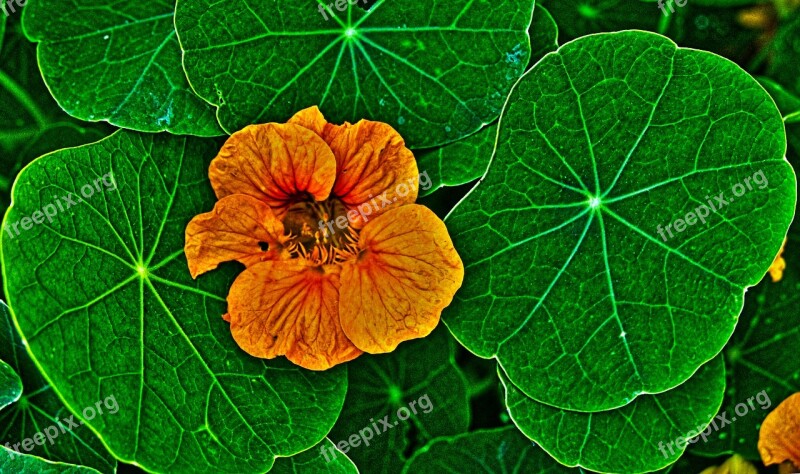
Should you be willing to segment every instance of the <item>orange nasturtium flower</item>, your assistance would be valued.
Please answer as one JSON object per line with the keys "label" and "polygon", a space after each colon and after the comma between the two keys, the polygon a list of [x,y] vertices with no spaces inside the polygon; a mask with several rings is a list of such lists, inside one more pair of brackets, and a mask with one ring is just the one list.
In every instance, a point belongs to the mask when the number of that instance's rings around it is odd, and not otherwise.
{"label": "orange nasturtium flower", "polygon": [[800,392],[792,395],[776,407],[766,418],[762,424],[759,433],[758,449],[765,466],[787,462],[793,463],[796,468],[800,469]]}
{"label": "orange nasturtium flower", "polygon": [[415,159],[399,134],[387,124],[369,121],[340,125],[329,124],[316,107],[299,112],[286,124],[251,125],[231,136],[210,166],[210,181],[218,199],[213,211],[195,217],[187,227],[185,251],[193,278],[217,267],[222,262],[237,260],[247,268],[232,284],[227,300],[229,313],[224,316],[238,345],[252,356],[269,359],[284,355],[295,364],[314,370],[323,370],[351,360],[364,353],[390,353],[403,341],[427,336],[437,326],[442,310],[450,304],[463,279],[464,269],[443,222],[428,208],[414,204],[418,194],[419,175]]}

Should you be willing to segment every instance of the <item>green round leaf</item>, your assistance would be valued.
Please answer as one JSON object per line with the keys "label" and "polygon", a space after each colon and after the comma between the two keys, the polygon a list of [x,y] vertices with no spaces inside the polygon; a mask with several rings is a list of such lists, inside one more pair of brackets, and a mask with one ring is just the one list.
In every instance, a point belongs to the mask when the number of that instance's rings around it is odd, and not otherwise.
{"label": "green round leaf", "polygon": [[435,437],[458,434],[467,430],[470,423],[468,384],[455,361],[455,343],[445,327],[439,327],[434,333],[424,339],[403,344],[390,354],[360,358],[349,364],[349,391],[340,417],[328,437],[338,445],[355,437],[356,443],[347,448],[347,454],[363,471],[373,474],[399,474],[407,458],[407,453],[419,448]]}
{"label": "green round leaf", "polygon": [[39,65],[46,83],[61,107],[72,116],[87,121],[106,121],[120,127],[149,132],[168,131],[173,133],[206,136],[223,135],[215,119],[214,109],[192,92],[181,67],[181,53],[173,23],[174,1],[158,0],[145,3],[120,2],[112,0],[78,0],[66,4],[60,0],[28,0],[23,18],[26,33],[38,46]]}
{"label": "green round leaf", "polygon": [[[100,441],[90,429],[84,426],[74,427],[67,421],[72,415],[41,374],[40,369],[30,358],[25,348],[26,342],[20,337],[15,328],[8,307],[0,300],[0,359],[7,361],[13,371],[18,374],[22,384],[16,390],[16,402],[0,412],[0,443],[23,453],[44,458],[50,461],[88,466],[104,473],[112,473],[116,471],[117,463]],[[42,432],[49,427],[55,427],[59,432],[51,444],[48,439],[43,446],[34,444],[32,451],[28,452],[21,446],[25,439],[33,439],[37,433]],[[66,428],[71,429],[69,434],[61,432],[58,421]],[[12,462],[9,467],[20,466],[23,462]],[[0,472],[7,472],[0,465]]]}
{"label": "green round leaf", "polygon": [[22,383],[17,374],[11,366],[0,360],[0,410],[17,401],[22,393]]}
{"label": "green round leaf", "polygon": [[[330,440],[325,437],[320,443],[306,451],[288,458],[278,458],[269,474],[315,474],[319,473],[332,474],[359,474],[358,470],[351,460],[344,454],[338,451]],[[323,454],[327,452],[328,458]]]}
{"label": "green round leaf", "polygon": [[722,356],[718,356],[699,370],[693,377],[679,387],[664,393],[639,397],[629,405],[618,409],[595,413],[583,413],[558,409],[535,401],[522,393],[500,372],[500,377],[506,389],[506,402],[512,419],[519,429],[562,464],[574,467],[578,466],[599,472],[645,473],[664,468],[676,461],[686,449],[686,444],[677,446],[674,440],[693,438],[704,431],[720,409],[725,389],[725,370]]}
{"label": "green round leaf", "polygon": [[24,454],[20,455],[11,451],[4,447],[0,447],[0,472],[7,474],[27,474],[31,473],[44,474],[99,474],[99,472],[92,468],[48,461],[32,455]]}
{"label": "green round leaf", "polygon": [[664,37],[640,31],[593,35],[570,43],[544,58],[515,85],[501,119],[497,147],[487,175],[448,217],[448,227],[466,267],[465,284],[442,317],[457,339],[478,356],[496,358],[512,382],[534,400],[569,410],[592,412],[624,406],[641,394],[664,392],[684,382],[703,364],[719,353],[735,329],[745,289],[759,282],[777,254],[795,211],[796,176],[785,158],[786,139],[780,113],[760,85],[733,63],[710,53],[680,48]]}
{"label": "green round leaf", "polygon": [[344,1],[334,2],[347,10],[330,9],[325,2],[286,2],[233,0],[222,3],[209,0],[177,1],[175,22],[184,54],[184,66],[190,82],[200,96],[219,107],[218,119],[229,134],[251,123],[282,122],[303,108],[317,104],[331,123],[354,122],[366,118],[392,124],[412,148],[432,147],[451,142],[475,132],[498,117],[508,90],[524,71],[530,57],[530,42],[527,31],[532,19],[534,0],[498,0],[493,2],[420,0],[405,2],[380,0],[368,10]]}
{"label": "green round leaf", "polygon": [[[183,252],[185,228],[192,216],[211,208],[216,200],[208,182],[207,167],[219,148],[215,141],[121,131],[98,143],[60,151],[39,159],[22,171],[14,188],[13,205],[6,216],[2,244],[3,267],[10,306],[37,362],[70,409],[77,413],[105,397],[114,395],[121,406],[114,418],[83,419],[97,433],[116,457],[154,471],[260,473],[270,469],[276,456],[290,456],[314,446],[330,431],[343,404],[347,387],[345,366],[321,373],[306,371],[282,359],[269,361],[252,358],[239,349],[231,337],[229,325],[223,321],[228,289],[240,268],[233,264],[192,281]],[[27,227],[22,220],[40,210],[52,213],[57,199],[65,209],[57,211],[52,221]]]}
{"label": "green round leaf", "polygon": [[456,472],[466,474],[491,474],[524,473],[555,474],[572,473],[577,471],[558,464],[548,457],[544,451],[532,444],[513,426],[502,428],[472,432],[452,437],[436,439],[423,449],[419,451],[408,461],[403,470],[403,474],[438,474],[442,472]]}

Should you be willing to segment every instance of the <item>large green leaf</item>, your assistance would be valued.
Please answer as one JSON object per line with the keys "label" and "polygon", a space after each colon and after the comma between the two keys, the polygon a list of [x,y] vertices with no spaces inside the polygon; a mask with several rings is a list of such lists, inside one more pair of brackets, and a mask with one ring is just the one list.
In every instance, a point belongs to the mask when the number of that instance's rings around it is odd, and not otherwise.
{"label": "large green leaf", "polygon": [[[104,473],[112,473],[116,471],[117,463],[93,432],[84,426],[74,427],[67,420],[72,420],[72,415],[41,374],[39,368],[31,359],[26,350],[26,342],[18,334],[6,305],[0,300],[0,358],[6,361],[22,380],[21,393],[17,393],[18,401],[0,412],[0,444],[15,447],[17,451],[41,457],[51,461],[88,466]],[[25,451],[21,444],[26,438],[33,440],[36,434],[47,430],[48,434],[53,435],[53,426],[57,435],[50,444],[49,439],[41,446],[34,444],[31,452]],[[71,429],[69,433],[59,431],[57,421],[61,421],[61,426]],[[110,422],[115,418],[115,414],[106,414]],[[98,398],[92,404],[105,400]],[[7,472],[1,468],[0,472]]]}
{"label": "large green leaf", "polygon": [[461,474],[492,474],[525,473],[551,474],[572,473],[578,471],[558,464],[548,457],[544,451],[532,444],[513,426],[473,432],[452,437],[436,439],[423,449],[419,451],[408,461],[403,470],[404,474],[438,474],[442,472],[457,472]]}
{"label": "large green leaf", "polygon": [[278,458],[269,474],[314,474],[318,473],[335,474],[359,474],[358,470],[351,460],[344,454],[337,451],[334,445],[329,439],[325,438],[317,445],[304,452],[288,458]]}
{"label": "large green leaf", "polygon": [[582,413],[558,409],[535,401],[526,396],[501,373],[501,379],[506,389],[506,401],[510,415],[517,427],[561,463],[568,466],[581,467],[600,472],[644,473],[664,468],[676,461],[686,449],[686,443],[677,446],[674,440],[693,438],[704,431],[717,413],[722,403],[725,390],[725,370],[722,356],[718,356],[703,367],[684,384],[663,394],[642,396],[623,408],[596,413]]}
{"label": "large green leaf", "polygon": [[142,3],[107,0],[29,0],[23,17],[26,35],[38,43],[39,64],[47,85],[61,107],[74,117],[89,121],[104,120],[120,127],[149,132],[165,131],[202,136],[215,136],[223,134],[215,119],[214,108],[192,93],[181,66],[181,53],[173,23],[174,0],[159,0]]}
{"label": "large green leaf", "polygon": [[17,401],[22,393],[22,384],[18,375],[11,366],[0,360],[0,410]]}
{"label": "large green leaf", "polygon": [[[410,452],[419,448],[435,437],[459,434],[467,430],[470,420],[468,388],[467,382],[455,362],[455,343],[445,327],[441,326],[427,338],[402,345],[391,354],[360,358],[349,365],[349,390],[342,414],[329,436],[335,443],[348,442],[347,455],[365,472],[380,474],[399,473]],[[351,436],[356,443],[350,445]]]}
{"label": "large green leaf", "polygon": [[[497,121],[472,135],[456,142],[434,149],[418,151],[416,155],[419,169],[429,175],[431,185],[426,189],[420,188],[420,196],[426,196],[445,186],[457,186],[468,183],[482,176],[485,172],[491,158],[497,134]],[[540,6],[536,7],[530,29],[531,45],[532,50],[530,64],[532,65],[539,61],[544,55],[557,49],[558,29],[552,17],[547,10]]]}
{"label": "large green leaf", "polygon": [[678,48],[666,38],[642,31],[593,35],[568,44],[542,60],[515,85],[500,123],[498,145],[487,175],[448,217],[449,230],[466,266],[465,285],[442,317],[458,340],[479,357],[496,357],[511,381],[532,398],[557,407],[579,411],[599,411],[625,405],[640,394],[659,393],[681,384],[722,349],[734,330],[746,288],[759,282],[777,253],[794,214],[796,191],[795,174],[784,157],[786,140],[780,113],[760,85],[733,63],[710,53]]}
{"label": "large green leaf", "polygon": [[87,467],[47,461],[35,456],[29,455],[19,455],[10,451],[4,447],[0,447],[0,472],[7,474],[28,474],[32,473],[43,474],[99,474],[99,472],[91,468]]}
{"label": "large green leaf", "polygon": [[184,54],[184,68],[197,94],[219,107],[218,117],[225,131],[232,132],[252,123],[284,121],[300,109],[317,104],[331,122],[355,121],[366,118],[392,124],[412,148],[434,147],[469,135],[497,118],[508,91],[527,66],[531,48],[527,31],[531,22],[534,0],[498,0],[493,2],[424,0],[409,2],[381,0],[367,10],[343,1],[337,3],[347,11],[327,11],[324,1],[233,0],[222,3],[210,0],[177,1],[175,22]]}
{"label": "large green leaf", "polygon": [[[345,366],[321,373],[306,371],[284,360],[265,361],[252,358],[238,348],[221,316],[226,312],[225,296],[239,268],[233,264],[192,281],[183,252],[185,226],[194,215],[211,208],[216,200],[207,179],[207,168],[219,145],[207,140],[121,131],[96,144],[60,151],[38,159],[21,173],[14,188],[13,205],[6,216],[6,228],[54,202],[53,197],[69,196],[83,200],[57,214],[52,222],[35,226],[12,238],[7,231],[2,238],[3,267],[10,306],[37,362],[69,408],[75,412],[113,394],[121,405],[114,419],[83,420],[97,433],[116,457],[151,470],[179,472],[263,472],[271,467],[276,456],[290,456],[316,445],[332,427],[344,402],[347,386]],[[115,181],[96,181],[112,172]],[[93,185],[100,190],[87,198]]]}

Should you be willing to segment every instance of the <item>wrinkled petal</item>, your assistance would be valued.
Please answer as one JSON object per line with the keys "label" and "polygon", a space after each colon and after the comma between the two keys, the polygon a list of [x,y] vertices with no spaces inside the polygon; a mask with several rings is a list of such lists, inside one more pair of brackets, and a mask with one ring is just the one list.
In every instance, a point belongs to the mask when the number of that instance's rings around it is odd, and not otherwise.
{"label": "wrinkled petal", "polygon": [[362,252],[357,259],[343,264],[341,275],[340,303],[339,307],[343,329],[348,338],[361,350],[371,353],[391,352],[403,341],[427,336],[437,326],[442,310],[449,305],[462,282],[464,274],[463,264],[455,249],[444,224],[433,212],[423,206],[412,204],[388,212],[367,224],[361,232],[358,245]]}
{"label": "wrinkled petal", "polygon": [[334,125],[328,123],[317,106],[312,106],[297,113],[287,122],[289,123],[296,124],[308,129],[311,130],[324,139],[326,126],[332,127]]}
{"label": "wrinkled petal", "polygon": [[284,355],[295,364],[311,370],[324,370],[356,358],[362,353],[346,337],[340,325],[338,308],[339,294],[339,276],[336,267],[310,267],[306,262],[298,260],[263,262],[249,268],[235,280],[228,297],[228,314],[225,319],[230,322],[233,336],[239,346],[252,356],[269,359]]}
{"label": "wrinkled petal", "polygon": [[308,195],[318,202],[327,199],[333,187],[336,171],[336,161],[330,148],[317,134],[306,128],[295,124],[277,124],[251,125],[232,135],[211,164],[209,174],[212,185],[218,198],[236,194],[245,194],[263,201],[271,208],[278,218],[282,218],[289,206]]}
{"label": "wrinkled petal", "polygon": [[331,148],[337,160],[337,174],[333,194],[342,200],[348,210],[360,212],[351,219],[351,226],[361,228],[371,219],[391,209],[415,202],[418,195],[419,183],[419,173],[413,153],[406,147],[403,139],[389,124],[363,120],[354,125],[347,123],[340,126],[327,123],[316,107],[299,112],[289,122],[299,124],[320,135]]}
{"label": "wrinkled petal", "polygon": [[199,275],[214,269],[224,262],[236,260],[248,267],[260,262],[281,258],[281,246],[285,241],[283,224],[275,216],[268,205],[257,199],[246,195],[233,195],[220,199],[211,212],[195,216],[186,228],[185,252],[192,277],[195,278]]}
{"label": "wrinkled petal", "polygon": [[795,393],[785,400],[768,415],[760,427],[758,449],[765,465],[779,464],[788,461],[800,468],[800,393]]}

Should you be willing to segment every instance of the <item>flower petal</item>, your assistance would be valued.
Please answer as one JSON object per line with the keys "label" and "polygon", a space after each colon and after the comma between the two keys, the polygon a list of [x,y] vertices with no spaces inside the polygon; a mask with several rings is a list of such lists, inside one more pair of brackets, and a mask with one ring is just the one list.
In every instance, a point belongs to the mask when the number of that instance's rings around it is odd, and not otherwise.
{"label": "flower petal", "polygon": [[307,128],[321,136],[333,151],[337,162],[337,175],[333,194],[342,200],[348,210],[361,210],[358,216],[351,219],[351,225],[356,228],[362,228],[370,218],[374,218],[390,209],[415,202],[418,195],[419,183],[419,173],[413,153],[406,147],[403,139],[392,127],[385,123],[362,120],[354,125],[347,123],[341,126],[328,124],[317,107],[302,110],[289,121]]}
{"label": "flower petal", "polygon": [[791,461],[795,466],[800,467],[800,393],[795,393],[785,400],[767,416],[760,428],[758,447],[759,452],[765,465],[779,464],[785,461]]}
{"label": "flower petal", "polygon": [[280,258],[280,246],[285,241],[283,224],[275,216],[267,204],[253,197],[244,195],[232,195],[223,198],[216,203],[213,211],[194,217],[187,227],[185,234],[185,250],[192,278],[214,269],[221,263],[236,260],[248,267],[259,262]]}
{"label": "flower petal", "polygon": [[228,297],[229,320],[234,339],[241,348],[252,356],[269,359],[284,355],[295,364],[311,370],[324,370],[356,358],[362,353],[346,337],[340,325],[338,307],[339,274],[337,266],[313,267],[299,260],[265,262],[250,267],[235,280]]}
{"label": "flower petal", "polygon": [[392,210],[369,222],[361,232],[358,244],[363,253],[355,260],[343,264],[341,274],[340,303],[339,307],[342,326],[347,337],[361,350],[371,353],[391,352],[403,341],[427,336],[438,324],[442,309],[449,305],[463,280],[464,268],[443,222],[431,211],[423,206],[412,204]]}
{"label": "flower petal", "polygon": [[317,106],[312,106],[297,113],[287,122],[289,123],[296,124],[313,131],[318,135],[324,139],[326,125],[333,126],[332,124],[329,124]]}
{"label": "flower petal", "polygon": [[289,206],[307,194],[317,201],[328,199],[334,183],[336,171],[336,161],[328,145],[313,131],[295,124],[270,124],[249,126],[231,136],[211,164],[209,175],[218,199],[233,194],[245,194],[261,200],[270,206],[278,218],[282,218]]}

